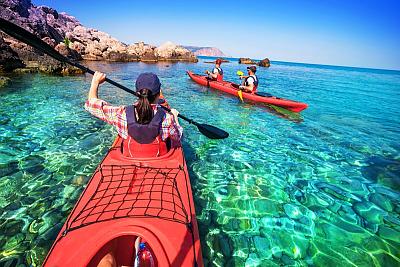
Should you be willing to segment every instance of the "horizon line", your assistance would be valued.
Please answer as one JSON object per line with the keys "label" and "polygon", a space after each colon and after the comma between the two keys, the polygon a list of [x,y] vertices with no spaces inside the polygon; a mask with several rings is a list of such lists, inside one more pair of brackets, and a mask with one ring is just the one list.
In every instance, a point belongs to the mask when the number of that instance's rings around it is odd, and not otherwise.
{"label": "horizon line", "polygon": [[[292,61],[274,60],[270,60],[270,62],[286,63],[297,64],[303,64],[319,66],[335,67],[350,68],[360,69],[371,70],[385,71],[400,72],[400,69],[389,69],[373,67],[350,66],[346,65],[337,65],[318,63],[296,62]],[[220,56],[207,56],[199,55],[196,57],[200,57],[219,58],[229,58],[234,59],[247,58],[245,57],[238,57],[224,56],[218,57]],[[260,59],[250,58],[252,60],[259,61],[263,59]]]}

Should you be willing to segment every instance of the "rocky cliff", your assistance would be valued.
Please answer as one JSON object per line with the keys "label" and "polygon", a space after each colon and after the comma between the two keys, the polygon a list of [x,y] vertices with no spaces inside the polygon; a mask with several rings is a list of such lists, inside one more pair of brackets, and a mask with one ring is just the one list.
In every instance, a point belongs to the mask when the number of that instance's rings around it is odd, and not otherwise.
{"label": "rocky cliff", "polygon": [[[142,61],[146,62],[169,61],[184,61],[197,62],[196,56],[190,51],[178,45],[168,42],[158,47],[140,42],[128,45],[120,41],[106,33],[92,28],[85,27],[74,17],[45,6],[34,6],[30,0],[0,0],[0,17],[10,21],[35,34],[62,54],[76,60],[95,60],[118,61]],[[74,69],[66,66],[39,53],[30,47],[22,43],[11,38],[4,33],[0,33],[0,70],[7,71],[21,67],[49,72],[60,73],[69,73],[74,72]]]}

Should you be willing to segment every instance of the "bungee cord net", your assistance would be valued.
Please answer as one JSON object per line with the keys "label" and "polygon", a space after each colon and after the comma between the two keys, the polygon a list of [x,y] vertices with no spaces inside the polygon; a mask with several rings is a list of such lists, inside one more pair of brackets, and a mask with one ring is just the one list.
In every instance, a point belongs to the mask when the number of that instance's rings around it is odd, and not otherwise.
{"label": "bungee cord net", "polygon": [[178,223],[189,224],[188,214],[183,204],[182,198],[177,186],[176,177],[184,170],[181,168],[160,168],[148,167],[137,165],[124,165],[120,166],[112,165],[101,165],[96,171],[94,175],[102,175],[96,189],[80,210],[78,214],[67,221],[67,227],[65,233],[84,226],[99,222],[128,217],[137,217],[142,218],[149,217],[178,222]]}

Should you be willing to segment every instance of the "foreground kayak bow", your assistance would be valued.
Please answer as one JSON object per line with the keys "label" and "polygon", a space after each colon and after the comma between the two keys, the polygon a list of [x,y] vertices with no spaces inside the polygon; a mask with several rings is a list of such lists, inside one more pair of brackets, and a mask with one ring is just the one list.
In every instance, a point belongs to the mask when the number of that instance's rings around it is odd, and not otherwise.
{"label": "foreground kayak bow", "polygon": [[203,266],[199,235],[188,171],[181,146],[171,150],[165,155],[155,158],[129,158],[122,155],[121,150],[122,139],[118,137],[105,157],[94,173],[88,184],[65,223],[57,237],[43,265],[47,267],[58,266],[96,266],[107,253],[113,253],[118,266],[133,266],[133,261],[137,252],[134,245],[137,237],[146,242],[157,266]]}

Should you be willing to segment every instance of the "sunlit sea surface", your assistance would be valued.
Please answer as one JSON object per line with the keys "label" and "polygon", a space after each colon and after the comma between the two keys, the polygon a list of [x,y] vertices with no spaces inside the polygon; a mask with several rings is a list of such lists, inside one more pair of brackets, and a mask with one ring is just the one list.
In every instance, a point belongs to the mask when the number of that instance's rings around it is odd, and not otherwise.
{"label": "sunlit sea surface", "polygon": [[[310,107],[298,115],[269,107],[239,102],[237,98],[195,84],[186,76],[185,70],[192,70],[199,73],[212,66],[205,57],[198,63],[157,64],[131,63],[87,63],[90,67],[108,73],[108,77],[132,88],[139,73],[149,71],[157,73],[162,81],[164,94],[172,106],[184,115],[225,129],[231,136],[225,140],[210,140],[199,134],[196,128],[184,122],[184,148],[190,172],[205,264],[211,266],[400,266],[400,72],[276,62],[269,68],[259,68],[260,90],[279,96],[308,103]],[[0,91],[0,266],[37,266],[42,263],[52,243],[91,175],[117,134],[112,128],[84,111],[83,107],[91,79],[91,75],[66,77],[37,74],[13,75],[11,83]],[[109,85],[103,85],[100,91],[101,97],[114,104],[131,104],[135,98]],[[235,72],[246,68],[235,61],[223,64],[226,80],[238,81]]]}

